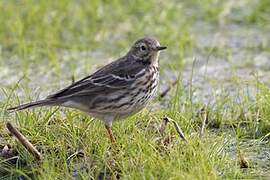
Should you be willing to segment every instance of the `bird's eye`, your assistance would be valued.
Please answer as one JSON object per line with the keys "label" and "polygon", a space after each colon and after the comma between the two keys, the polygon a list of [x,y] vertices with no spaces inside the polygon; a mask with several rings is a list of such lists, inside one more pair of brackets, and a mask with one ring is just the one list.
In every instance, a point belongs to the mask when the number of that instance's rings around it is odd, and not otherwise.
{"label": "bird's eye", "polygon": [[145,51],[146,50],[146,46],[145,45],[141,45],[141,47],[140,47],[142,51]]}

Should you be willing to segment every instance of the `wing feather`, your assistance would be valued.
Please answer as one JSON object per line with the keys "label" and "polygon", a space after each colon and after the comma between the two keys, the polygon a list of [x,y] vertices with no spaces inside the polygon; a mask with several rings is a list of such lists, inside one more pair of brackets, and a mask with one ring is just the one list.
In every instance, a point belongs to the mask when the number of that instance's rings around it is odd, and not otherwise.
{"label": "wing feather", "polygon": [[47,97],[47,99],[63,99],[72,97],[89,96],[94,96],[97,94],[104,93],[104,96],[111,91],[115,91],[120,90],[127,87],[139,77],[137,76],[142,76],[145,71],[145,65],[141,63],[134,60],[127,61],[125,57],[105,66],[91,75],[88,76],[59,91],[56,93]]}

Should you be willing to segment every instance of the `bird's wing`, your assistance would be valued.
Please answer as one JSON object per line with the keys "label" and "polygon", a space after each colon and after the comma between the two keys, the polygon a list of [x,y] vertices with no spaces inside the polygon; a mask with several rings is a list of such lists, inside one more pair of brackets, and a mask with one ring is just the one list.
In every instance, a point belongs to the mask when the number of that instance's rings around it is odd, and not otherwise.
{"label": "bird's wing", "polygon": [[118,89],[122,89],[126,87],[131,83],[135,81],[138,77],[143,75],[145,71],[145,65],[139,62],[135,61],[129,61],[120,59],[120,60],[114,62],[105,66],[91,75],[84,78],[61,90],[56,93],[51,95],[46,98],[49,99],[63,99],[71,97],[88,96],[94,96],[102,93],[106,94],[112,91],[117,91]]}

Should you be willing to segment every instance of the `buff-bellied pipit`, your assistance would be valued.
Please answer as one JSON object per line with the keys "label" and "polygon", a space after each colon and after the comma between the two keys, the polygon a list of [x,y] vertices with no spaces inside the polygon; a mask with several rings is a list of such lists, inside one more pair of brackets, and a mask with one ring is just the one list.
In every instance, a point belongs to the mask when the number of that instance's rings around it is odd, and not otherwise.
{"label": "buff-bellied pipit", "polygon": [[154,95],[156,92],[159,79],[159,63],[158,59],[160,50],[166,49],[166,47],[160,45],[158,41],[152,38],[144,38],[135,42],[127,54],[121,58],[103,67],[94,73],[53,94],[48,96],[46,99],[28,103],[15,107],[9,108],[8,111],[17,111],[33,107],[48,106],[59,106],[75,108],[88,113],[92,116],[97,118],[103,120],[112,142],[114,143],[115,139],[112,133],[111,127],[114,120],[124,118],[140,111]]}

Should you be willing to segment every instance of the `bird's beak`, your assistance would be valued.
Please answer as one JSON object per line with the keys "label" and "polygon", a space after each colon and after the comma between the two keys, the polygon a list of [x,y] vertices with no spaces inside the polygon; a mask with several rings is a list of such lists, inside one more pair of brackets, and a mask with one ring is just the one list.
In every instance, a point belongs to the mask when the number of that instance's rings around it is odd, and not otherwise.
{"label": "bird's beak", "polygon": [[165,46],[159,46],[155,48],[156,51],[160,51],[168,48]]}

